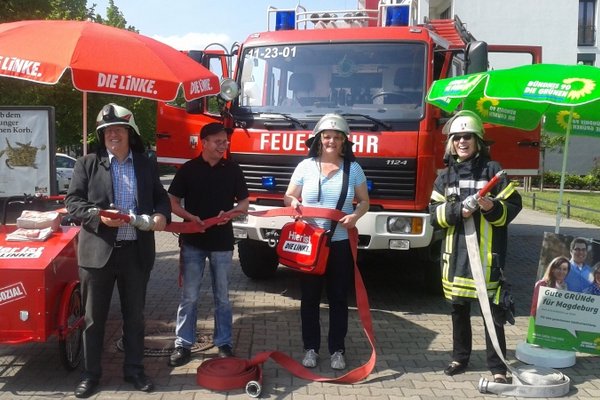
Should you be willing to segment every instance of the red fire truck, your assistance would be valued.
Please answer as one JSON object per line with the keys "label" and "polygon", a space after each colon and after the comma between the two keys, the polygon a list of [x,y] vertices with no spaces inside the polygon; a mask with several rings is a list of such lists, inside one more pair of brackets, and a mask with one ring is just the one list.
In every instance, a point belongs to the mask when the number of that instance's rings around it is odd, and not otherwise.
{"label": "red fire truck", "polygon": [[[232,75],[240,91],[231,101],[209,98],[184,105],[159,103],[157,126],[157,154],[159,162],[178,166],[201,153],[199,131],[205,123],[220,121],[233,128],[229,155],[242,167],[250,190],[251,210],[261,210],[283,206],[282,198],[294,168],[308,153],[304,143],[322,115],[334,112],[345,116],[351,128],[355,154],[366,174],[371,203],[371,209],[358,223],[361,251],[378,250],[412,252],[423,261],[434,261],[439,253],[427,209],[433,183],[438,169],[443,167],[444,138],[440,130],[448,116],[424,101],[428,89],[434,79],[486,70],[488,66],[488,52],[525,53],[529,62],[540,62],[540,47],[494,46],[476,41],[457,17],[450,20],[429,20],[417,25],[416,1],[396,0],[367,1],[364,9],[310,12],[299,6],[292,10],[268,9],[269,30],[251,35],[231,52],[220,50],[193,51],[190,55],[224,77],[229,76],[231,61],[237,60]],[[273,245],[286,218],[259,218],[248,216],[234,222],[241,266],[246,275],[253,278],[269,277],[278,268],[278,262]],[[514,176],[530,176],[539,173],[539,131],[525,132],[487,125],[487,139],[493,142],[492,155]],[[439,268],[424,262],[432,278]]]}

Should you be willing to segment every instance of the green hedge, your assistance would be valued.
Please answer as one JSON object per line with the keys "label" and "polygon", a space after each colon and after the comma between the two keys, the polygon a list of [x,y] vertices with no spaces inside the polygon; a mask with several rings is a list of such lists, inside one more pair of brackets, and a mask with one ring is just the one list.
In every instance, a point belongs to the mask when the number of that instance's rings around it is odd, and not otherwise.
{"label": "green hedge", "polygon": [[[567,174],[565,178],[564,189],[588,190],[600,190],[600,176],[591,172],[590,174],[584,175]],[[549,188],[560,188],[560,172],[549,171],[544,173],[544,187]],[[534,177],[532,181],[532,185],[539,186],[541,177]]]}

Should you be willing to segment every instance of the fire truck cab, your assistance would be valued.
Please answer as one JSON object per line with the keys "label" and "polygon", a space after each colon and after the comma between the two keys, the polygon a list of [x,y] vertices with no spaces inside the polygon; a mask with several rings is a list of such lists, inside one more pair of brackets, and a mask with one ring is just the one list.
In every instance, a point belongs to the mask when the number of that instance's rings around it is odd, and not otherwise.
{"label": "fire truck cab", "polygon": [[[310,12],[299,5],[291,10],[268,9],[269,30],[251,35],[230,53],[203,51],[197,59],[209,67],[222,66],[222,76],[228,75],[227,57],[238,59],[233,74],[240,94],[218,108],[216,99],[204,99],[184,108],[169,104],[159,103],[157,127],[157,153],[159,161],[177,166],[200,154],[199,128],[208,122],[221,121],[233,128],[229,155],[242,167],[250,192],[251,210],[261,210],[283,206],[283,196],[295,166],[308,154],[305,144],[318,120],[326,113],[338,113],[346,118],[350,126],[354,152],[367,177],[371,206],[370,210],[358,223],[361,250],[411,251],[423,261],[436,261],[439,249],[427,210],[433,183],[438,170],[443,167],[444,138],[440,129],[449,116],[424,101],[429,85],[436,79],[486,70],[488,66],[488,51],[517,52],[528,54],[532,62],[540,62],[541,48],[518,46],[491,46],[475,40],[459,19],[416,21],[416,1],[367,1],[366,9]],[[245,216],[234,221],[241,266],[246,275],[253,278],[269,277],[278,268],[278,260],[273,247],[282,226],[289,218],[261,218]],[[491,154],[514,176],[537,175],[539,162],[539,131],[526,132],[486,126],[488,139],[495,142]],[[432,263],[425,263],[434,276],[439,268]]]}

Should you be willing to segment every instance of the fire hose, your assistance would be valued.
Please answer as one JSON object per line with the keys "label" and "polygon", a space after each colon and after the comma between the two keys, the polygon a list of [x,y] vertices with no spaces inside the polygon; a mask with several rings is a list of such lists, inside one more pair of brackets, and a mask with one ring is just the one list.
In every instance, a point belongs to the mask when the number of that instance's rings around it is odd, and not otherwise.
{"label": "fire hose", "polygon": [[[468,253],[472,275],[476,285],[477,296],[488,332],[494,349],[513,376],[513,384],[491,382],[484,378],[480,379],[478,388],[481,393],[492,393],[510,396],[525,397],[559,397],[568,393],[570,386],[570,379],[559,371],[551,368],[525,365],[521,366],[514,366],[507,362],[500,348],[496,330],[491,311],[481,259],[477,235],[473,218],[470,217],[464,220],[464,226]],[[492,180],[474,196],[476,205],[478,198],[483,196],[497,184],[504,171],[499,171]]]}
{"label": "fire hose", "polygon": [[[136,228],[144,231],[148,231],[154,229],[154,222],[151,216],[145,214],[137,215],[132,212],[127,213],[116,210],[105,210],[97,208],[91,208],[87,211],[93,215],[97,215],[111,219],[121,220],[131,225]],[[212,226],[225,220],[232,218],[241,213],[226,213],[221,217],[214,217],[204,220],[202,224],[194,221],[182,222],[173,221],[166,226],[165,231],[175,233],[201,233]]]}
{"label": "fire hose", "polygon": [[[352,384],[364,379],[371,373],[375,365],[376,357],[374,335],[369,303],[365,287],[357,264],[358,232],[356,228],[348,229],[349,238],[354,260],[354,279],[358,314],[368,341],[371,347],[371,355],[367,362],[343,375],[336,378],[324,377],[311,372],[287,354],[279,351],[265,351],[257,354],[249,360],[234,357],[213,359],[203,362],[197,369],[197,384],[212,390],[222,391],[243,388],[250,397],[258,397],[262,390],[262,365],[270,358],[297,377],[308,380],[323,382]],[[317,218],[325,218],[339,221],[345,214],[338,210],[309,207],[303,207],[298,211],[291,207],[286,207],[257,212],[248,212],[249,215],[260,217],[272,217],[283,216]],[[196,222],[172,222],[166,226],[165,231],[181,233],[203,232],[209,228],[243,213],[241,212],[232,212],[203,220],[203,225]],[[145,229],[149,226],[146,218],[132,214],[127,214],[102,210],[96,208],[89,211],[95,214],[109,218],[122,220],[136,227],[140,226]]]}

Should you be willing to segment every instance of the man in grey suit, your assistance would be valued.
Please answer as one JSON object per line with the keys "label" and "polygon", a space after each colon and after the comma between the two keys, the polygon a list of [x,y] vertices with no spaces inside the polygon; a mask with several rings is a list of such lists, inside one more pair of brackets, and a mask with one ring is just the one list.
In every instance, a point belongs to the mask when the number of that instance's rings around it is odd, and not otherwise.
{"label": "man in grey suit", "polygon": [[[87,398],[96,391],[102,374],[101,359],[105,327],[115,282],[118,288],[123,318],[123,341],[125,355],[123,369],[125,381],[132,383],[137,390],[149,392],[155,388],[152,382],[145,374],[143,366],[144,344],[144,309],[146,289],[155,257],[154,231],[163,230],[170,219],[171,210],[169,198],[160,181],[156,163],[144,155],[144,146],[132,113],[125,108],[111,103],[103,107],[97,118],[98,152],[77,159],[73,176],[65,201],[69,213],[82,222],[79,235],[78,254],[79,274],[85,312],[85,327],[83,335],[84,367],[82,378],[74,391],[77,398]],[[147,215],[150,222],[147,231],[140,230],[120,220],[100,216],[90,210],[108,208]]]}

